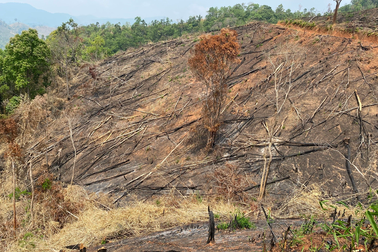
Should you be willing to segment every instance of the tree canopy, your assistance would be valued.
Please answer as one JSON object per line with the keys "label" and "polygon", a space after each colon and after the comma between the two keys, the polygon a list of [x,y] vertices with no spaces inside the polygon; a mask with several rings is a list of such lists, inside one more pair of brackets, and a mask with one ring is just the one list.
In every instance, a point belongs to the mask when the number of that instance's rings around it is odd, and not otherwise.
{"label": "tree canopy", "polygon": [[39,39],[37,31],[33,29],[26,30],[10,39],[10,41],[6,46],[5,51],[0,50],[0,101],[4,99],[23,94],[27,94],[32,98],[39,94],[44,92],[44,89],[49,83],[47,79],[50,65],[49,61],[50,55],[50,50],[46,43],[41,39]]}
{"label": "tree canopy", "polygon": [[378,0],[351,0],[351,3],[340,7],[340,12],[343,12],[358,11],[367,9],[378,8]]}
{"label": "tree canopy", "polygon": [[237,4],[233,6],[223,7],[211,7],[208,11],[205,17],[199,15],[189,17],[186,21],[182,20],[178,20],[174,22],[169,18],[153,21],[148,24],[140,17],[136,17],[133,24],[128,23],[124,24],[119,23],[115,24],[108,23],[100,25],[99,23],[93,24],[75,29],[79,34],[87,48],[83,53],[84,60],[94,59],[98,59],[99,55],[103,57],[111,55],[121,50],[125,51],[129,48],[139,46],[151,42],[159,42],[157,41],[172,39],[192,33],[198,33],[218,31],[223,28],[243,25],[254,20],[275,23],[280,20],[314,16],[317,14],[314,8],[307,10],[293,12],[289,9],[285,10],[281,3],[274,11],[270,6],[251,3],[252,4]]}

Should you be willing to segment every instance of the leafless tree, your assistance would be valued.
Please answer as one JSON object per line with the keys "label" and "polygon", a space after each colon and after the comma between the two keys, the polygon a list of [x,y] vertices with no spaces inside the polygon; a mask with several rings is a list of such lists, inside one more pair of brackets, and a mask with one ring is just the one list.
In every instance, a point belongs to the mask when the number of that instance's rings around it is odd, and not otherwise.
{"label": "leafless tree", "polygon": [[333,20],[333,24],[336,24],[336,22],[338,10],[342,1],[343,0],[334,0],[336,3],[336,7],[334,13]]}

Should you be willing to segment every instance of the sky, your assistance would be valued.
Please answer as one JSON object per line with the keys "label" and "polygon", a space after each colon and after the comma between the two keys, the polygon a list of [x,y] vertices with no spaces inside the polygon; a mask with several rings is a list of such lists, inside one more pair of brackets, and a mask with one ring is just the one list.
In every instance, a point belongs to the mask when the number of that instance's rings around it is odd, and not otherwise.
{"label": "sky", "polygon": [[[63,0],[11,0],[0,0],[0,3],[13,2],[27,3],[38,9],[45,10],[54,13],[66,13],[74,16],[91,15],[98,17],[115,18],[135,18],[137,15],[143,18],[152,17],[168,17],[175,21],[181,19],[185,20],[190,16],[200,15],[205,16],[208,9],[212,7],[232,6],[243,2],[243,0]],[[309,9],[315,7],[318,12],[325,12],[328,8],[328,4],[332,3],[332,8],[334,8],[334,0],[328,0],[306,1],[294,0],[246,0],[244,3],[257,3],[261,5],[268,5],[275,9],[278,5],[282,3],[285,9],[290,9],[294,11],[298,10],[301,4],[302,10],[305,8]],[[341,5],[350,3],[350,0],[344,0]]]}

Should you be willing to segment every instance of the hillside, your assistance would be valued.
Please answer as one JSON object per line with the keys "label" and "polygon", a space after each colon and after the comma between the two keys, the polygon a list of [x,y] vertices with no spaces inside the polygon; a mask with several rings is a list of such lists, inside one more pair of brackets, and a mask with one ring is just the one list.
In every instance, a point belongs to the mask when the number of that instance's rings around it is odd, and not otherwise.
{"label": "hillside", "polygon": [[[223,109],[223,123],[217,137],[214,150],[208,153],[203,150],[206,144],[201,123],[201,110],[204,93],[203,84],[193,78],[187,63],[192,49],[200,38],[192,36],[147,45],[121,52],[93,65],[84,65],[74,71],[70,92],[73,98],[69,100],[64,99],[65,87],[60,81],[54,85],[55,92],[45,96],[47,105],[39,108],[41,114],[48,114],[41,129],[33,134],[25,154],[38,172],[47,169],[66,185],[71,182],[91,192],[111,197],[111,208],[128,207],[132,201],[157,203],[161,199],[167,200],[174,210],[155,210],[162,222],[158,229],[163,230],[175,226],[163,215],[184,210],[175,198],[212,198],[211,204],[217,207],[217,199],[240,203],[251,218],[264,219],[256,203],[262,174],[270,164],[266,197],[261,203],[268,207],[272,218],[279,219],[324,214],[320,202],[328,201],[343,210],[343,204],[353,207],[359,202],[364,206],[369,203],[378,187],[377,169],[378,63],[378,46],[376,38],[335,30],[305,29],[293,24],[272,24],[254,22],[243,26],[235,27],[242,50],[239,64],[234,66],[233,73],[228,79],[228,97]],[[99,223],[84,212],[78,225],[71,224],[63,228],[61,236],[53,238],[54,249],[73,244],[99,245],[100,237],[108,235],[100,228],[89,238],[85,231]],[[119,222],[120,227],[113,238],[122,238],[142,235],[120,220],[108,217],[107,222]],[[162,245],[158,239],[154,245],[140,241],[131,249],[160,249]],[[150,233],[154,224],[148,223],[143,234]],[[119,247],[109,246],[109,251],[123,251]],[[222,245],[216,244],[211,250],[222,250]],[[207,219],[206,205],[202,210],[205,217],[196,221]],[[163,248],[171,250],[173,245],[168,242]],[[185,250],[184,244],[174,248]],[[244,232],[244,245],[248,248]]]}
{"label": "hillside", "polygon": [[[0,20],[0,49],[4,49],[6,44],[9,43],[9,39],[17,34],[20,34],[22,31],[27,30],[32,27],[30,27],[25,24],[17,22],[9,25],[4,22]],[[53,28],[45,26],[37,26],[32,28],[38,30],[37,31],[40,37],[44,36],[45,37],[49,35],[56,28]]]}
{"label": "hillside", "polygon": [[0,48],[3,49],[5,48],[5,46],[9,41],[9,40],[14,34],[12,33],[12,29],[4,22],[0,20]]}
{"label": "hillside", "polygon": [[[344,139],[350,139],[350,145],[356,164],[364,170],[368,167],[365,158],[375,154],[374,143],[375,94],[376,73],[374,56],[377,50],[375,45],[364,41],[362,49],[360,41],[336,36],[315,34],[310,31],[292,29],[275,25],[254,23],[236,28],[243,48],[241,55],[242,64],[236,67],[234,73],[229,79],[229,105],[225,111],[225,121],[217,142],[217,150],[210,156],[200,156],[201,144],[195,130],[200,120],[202,84],[192,78],[187,65],[190,50],[197,41],[192,39],[183,39],[145,46],[136,50],[118,54],[95,66],[96,80],[92,81],[87,66],[78,72],[71,90],[76,98],[65,105],[71,112],[74,130],[73,135],[78,152],[75,182],[95,191],[110,191],[122,194],[125,189],[119,188],[119,182],[124,181],[123,175],[130,173],[130,180],[152,173],[142,180],[143,188],[130,183],[127,191],[149,197],[148,188],[164,188],[174,182],[158,180],[159,176],[175,178],[175,186],[186,191],[188,186],[208,192],[211,188],[204,176],[228,161],[245,171],[245,175],[250,175],[249,183],[259,184],[258,177],[266,148],[267,136],[261,122],[265,121],[274,132],[275,146],[271,178],[281,178],[289,174],[292,179],[277,184],[271,189],[270,194],[294,190],[298,182],[303,183],[310,178],[315,185],[321,182],[325,196],[332,197],[351,190],[345,172],[345,158],[340,154],[345,153]],[[50,159],[49,165],[60,175],[63,181],[69,181],[73,158],[69,137],[63,133],[57,136],[56,132],[65,132],[66,124],[58,122],[50,126],[54,131],[54,136],[48,137],[51,143],[56,142],[62,150],[59,158]],[[331,180],[323,180],[324,174],[332,174],[336,177],[345,178],[345,189]],[[356,115],[357,102],[354,98],[354,90],[361,97],[362,107],[361,126]],[[358,187],[365,191],[365,185],[354,169]],[[159,164],[174,148],[175,150],[161,166]],[[51,156],[57,156],[55,148],[49,151]],[[187,183],[195,178],[192,185]]]}

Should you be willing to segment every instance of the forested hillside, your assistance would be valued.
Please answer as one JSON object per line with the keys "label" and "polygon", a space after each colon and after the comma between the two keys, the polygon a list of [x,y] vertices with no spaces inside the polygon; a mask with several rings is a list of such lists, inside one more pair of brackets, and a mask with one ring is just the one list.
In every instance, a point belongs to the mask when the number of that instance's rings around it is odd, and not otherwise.
{"label": "forested hillside", "polygon": [[[315,8],[299,10],[293,10],[287,9],[281,4],[275,9],[269,6],[250,3],[252,4],[239,4],[232,6],[218,8],[214,6],[208,10],[206,16],[194,16],[190,17],[186,20],[182,20],[175,22],[168,18],[159,20],[155,20],[148,23],[140,17],[136,17],[133,24],[124,24],[118,23],[116,24],[108,23],[101,25],[99,23],[81,27],[80,36],[84,38],[84,43],[89,46],[100,43],[103,48],[101,54],[109,56],[121,50],[124,51],[131,47],[137,47],[145,44],[149,42],[157,42],[162,40],[173,39],[193,33],[198,33],[218,31],[222,28],[227,27],[233,27],[243,25],[253,21],[262,21],[270,23],[276,23],[280,20],[293,19],[303,19],[307,21],[311,20],[316,16],[331,16],[333,12],[332,6],[326,13],[319,13]],[[359,11],[378,7],[378,0],[352,0],[351,3],[340,8],[340,13],[355,11]]]}

